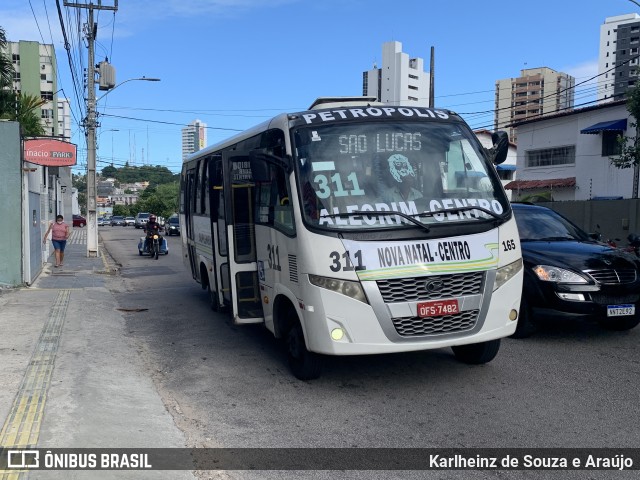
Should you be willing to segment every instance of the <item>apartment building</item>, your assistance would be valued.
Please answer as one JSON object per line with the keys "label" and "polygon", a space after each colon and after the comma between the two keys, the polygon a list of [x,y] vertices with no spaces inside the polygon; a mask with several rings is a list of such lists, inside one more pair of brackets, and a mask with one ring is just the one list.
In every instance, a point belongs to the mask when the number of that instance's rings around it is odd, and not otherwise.
{"label": "apartment building", "polygon": [[199,120],[196,119],[187,126],[181,130],[182,134],[182,160],[184,161],[187,156],[202,149],[207,146],[207,125]]}
{"label": "apartment building", "polygon": [[623,98],[628,89],[634,86],[638,78],[638,58],[640,54],[640,15],[634,13],[606,18],[600,29],[600,39],[598,65],[598,90],[597,97],[598,101],[611,100],[618,100]]}
{"label": "apartment building", "polygon": [[574,96],[575,78],[565,73],[559,72],[547,67],[538,68],[523,69],[519,77],[497,80],[495,86],[495,111],[494,130],[508,130],[510,142],[517,143],[516,132],[512,124],[528,119],[557,113],[574,107]]}
{"label": "apartment building", "polygon": [[[46,136],[58,137],[65,134],[60,130],[59,121],[65,121],[58,118],[57,81],[57,64],[54,46],[50,44],[40,44],[34,41],[21,41],[17,42],[8,42],[6,54],[12,59],[15,72],[13,85],[14,91],[39,97],[46,102],[40,107],[42,122]],[[69,122],[68,131],[72,129]]]}
{"label": "apartment building", "polygon": [[384,43],[382,47],[382,65],[380,69],[375,64],[372,70],[363,72],[363,96],[370,97],[375,97],[381,102],[396,105],[413,105],[425,107],[429,107],[429,73],[424,71],[424,60],[420,58],[410,58],[407,53],[402,52],[402,43],[395,41]]}

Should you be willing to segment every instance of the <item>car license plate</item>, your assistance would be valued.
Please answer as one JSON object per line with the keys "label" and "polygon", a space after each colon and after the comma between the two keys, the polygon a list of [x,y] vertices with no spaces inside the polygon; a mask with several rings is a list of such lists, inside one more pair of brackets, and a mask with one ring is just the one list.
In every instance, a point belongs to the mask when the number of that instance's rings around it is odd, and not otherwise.
{"label": "car license plate", "polygon": [[607,317],[618,316],[626,316],[635,314],[635,305],[631,304],[626,304],[622,305],[607,305]]}
{"label": "car license plate", "polygon": [[435,317],[459,313],[459,307],[457,298],[450,300],[440,300],[417,303],[417,315],[422,318],[429,317]]}

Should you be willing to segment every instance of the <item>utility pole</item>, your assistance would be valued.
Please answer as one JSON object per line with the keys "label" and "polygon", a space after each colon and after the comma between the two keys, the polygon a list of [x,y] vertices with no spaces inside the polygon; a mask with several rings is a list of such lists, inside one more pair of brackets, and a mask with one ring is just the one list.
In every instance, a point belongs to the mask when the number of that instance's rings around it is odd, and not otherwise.
{"label": "utility pole", "polygon": [[434,103],[435,75],[434,69],[435,67],[435,53],[433,45],[431,48],[430,65],[430,72],[429,77],[430,81],[429,94],[429,108],[434,108]]}
{"label": "utility pole", "polygon": [[88,0],[89,3],[64,2],[63,6],[88,9],[88,19],[86,27],[86,35],[88,47],[87,86],[88,90],[87,103],[87,115],[85,122],[87,145],[87,231],[87,257],[98,257],[97,199],[96,166],[96,132],[97,124],[96,109],[95,76],[96,71],[95,62],[94,46],[97,33],[97,23],[94,23],[93,17],[94,10],[105,10],[118,11],[118,0],[113,0],[113,5],[103,5],[101,0],[97,0],[97,4],[92,4],[93,0]]}

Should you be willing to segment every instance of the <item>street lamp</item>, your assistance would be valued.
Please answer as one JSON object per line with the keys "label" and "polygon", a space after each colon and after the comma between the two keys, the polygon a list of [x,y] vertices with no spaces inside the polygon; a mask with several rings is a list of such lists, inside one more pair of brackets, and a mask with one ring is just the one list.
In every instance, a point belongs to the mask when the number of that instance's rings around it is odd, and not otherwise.
{"label": "street lamp", "polygon": [[[156,82],[161,80],[157,78],[142,77],[129,79],[122,82],[114,87],[97,99],[95,95],[95,75],[92,73],[87,76],[88,80],[87,117],[86,123],[87,135],[87,244],[87,257],[98,257],[97,200],[96,167],[96,130],[97,126],[96,113],[96,105],[99,100],[120,86],[131,81],[151,81]],[[94,65],[95,61],[93,48],[93,42],[89,42],[89,65]]]}

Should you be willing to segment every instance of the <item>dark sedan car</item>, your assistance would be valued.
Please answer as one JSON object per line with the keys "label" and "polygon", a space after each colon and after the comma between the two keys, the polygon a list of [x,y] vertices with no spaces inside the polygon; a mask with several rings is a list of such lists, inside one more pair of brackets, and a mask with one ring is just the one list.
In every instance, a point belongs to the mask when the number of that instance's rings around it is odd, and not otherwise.
{"label": "dark sedan car", "polygon": [[521,311],[517,329],[513,337],[520,338],[528,336],[536,330],[536,319],[539,314],[592,316],[604,327],[614,330],[626,330],[635,327],[640,321],[640,258],[597,241],[567,219],[553,210],[540,206],[513,203],[513,208],[520,235],[525,270]]}
{"label": "dark sedan car", "polygon": [[165,230],[167,236],[176,235],[180,235],[180,227],[179,218],[176,216],[171,216],[167,221],[164,226]]}

